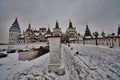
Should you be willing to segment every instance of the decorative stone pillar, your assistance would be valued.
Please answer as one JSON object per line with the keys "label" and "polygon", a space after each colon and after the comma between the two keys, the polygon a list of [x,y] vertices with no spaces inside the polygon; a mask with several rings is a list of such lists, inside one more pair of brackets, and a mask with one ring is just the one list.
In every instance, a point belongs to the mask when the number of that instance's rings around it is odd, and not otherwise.
{"label": "decorative stone pillar", "polygon": [[64,74],[65,74],[65,72],[64,68],[61,67],[61,40],[60,36],[51,36],[53,37],[48,37],[49,44],[50,56],[50,62],[48,66],[48,71],[52,71],[57,73],[61,75]]}

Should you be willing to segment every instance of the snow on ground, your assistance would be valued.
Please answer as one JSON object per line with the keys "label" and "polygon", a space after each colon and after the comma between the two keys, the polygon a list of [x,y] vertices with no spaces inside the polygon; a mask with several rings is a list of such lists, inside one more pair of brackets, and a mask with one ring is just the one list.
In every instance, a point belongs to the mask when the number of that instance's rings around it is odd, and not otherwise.
{"label": "snow on ground", "polygon": [[71,44],[69,48],[67,45],[62,45],[62,47],[61,51],[62,57],[61,61],[65,68],[65,75],[58,75],[52,72],[48,72],[49,56],[50,53],[48,53],[40,57],[30,61],[18,61],[18,53],[16,53],[8,54],[8,57],[4,58],[0,58],[0,80],[120,80],[120,48],[111,48],[103,46],[88,45],[72,44]]}
{"label": "snow on ground", "polygon": [[52,72],[50,72],[52,73],[48,72],[49,56],[50,53],[48,53],[36,59],[29,61],[18,61],[18,53],[11,53],[13,54],[9,54],[8,57],[4,58],[1,58],[0,61],[0,80],[69,80],[65,78],[67,78],[66,75],[62,76],[58,76],[58,75]]}
{"label": "snow on ground", "polygon": [[35,67],[39,66],[37,65],[42,66],[42,68],[46,67],[43,65],[48,64],[48,58],[49,54],[44,55],[39,58],[38,58],[34,60],[28,61],[18,61],[18,53],[11,53],[13,54],[9,54],[7,58],[1,58],[0,61],[0,77],[1,75],[0,80],[12,80],[17,77],[15,77],[16,75],[14,74],[18,74],[21,73],[22,75],[22,71],[25,72],[27,72],[27,69],[29,69],[29,67],[31,71],[33,69],[30,68],[34,67]]}
{"label": "snow on ground", "polygon": [[[81,77],[83,80],[87,79],[88,80],[120,80],[120,48],[114,48],[114,49],[106,47],[101,46],[89,45],[72,44],[71,44],[71,47],[69,49],[73,48],[73,50],[69,50],[69,54],[70,52],[72,56],[74,56],[73,58],[76,69],[80,75],[78,75],[80,79]],[[74,54],[77,52],[79,52],[78,54]]]}

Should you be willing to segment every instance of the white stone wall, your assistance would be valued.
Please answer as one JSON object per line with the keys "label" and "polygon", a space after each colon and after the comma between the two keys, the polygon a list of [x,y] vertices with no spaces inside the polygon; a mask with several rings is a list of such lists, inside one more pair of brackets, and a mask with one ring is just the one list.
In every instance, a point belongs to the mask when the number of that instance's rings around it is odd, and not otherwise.
{"label": "white stone wall", "polygon": [[61,36],[61,28],[58,29],[54,28],[53,31],[53,36]]}
{"label": "white stone wall", "polygon": [[50,63],[52,64],[56,63],[60,63],[61,55],[61,46],[60,37],[50,37],[52,38],[48,38],[49,42],[50,50]]}
{"label": "white stone wall", "polygon": [[[115,45],[113,46],[119,46],[120,42],[119,39],[120,41],[120,37],[116,37],[118,38],[106,38],[102,39],[104,38],[99,38],[97,39],[98,45],[102,45],[111,46]],[[95,45],[96,44],[96,40],[94,39],[85,39],[87,40],[82,41],[84,40],[79,40],[79,44],[83,44],[84,41],[85,43],[86,44],[94,44]]]}
{"label": "white stone wall", "polygon": [[25,52],[19,52],[19,56],[18,59],[23,61],[27,60],[31,60],[37,57],[38,51],[27,51]]}
{"label": "white stone wall", "polygon": [[21,34],[18,32],[9,32],[9,43],[12,44],[16,44],[17,42],[17,37]]}
{"label": "white stone wall", "polygon": [[48,38],[49,42],[50,56],[50,62],[48,66],[48,70],[51,71],[55,72],[60,75],[64,75],[65,74],[65,70],[64,67],[60,67],[62,66],[61,61],[61,38],[59,37],[50,37]]}
{"label": "white stone wall", "polygon": [[77,35],[75,34],[77,34],[76,29],[77,28],[68,28],[66,32],[68,33],[66,34],[70,37],[68,38],[76,38]]}

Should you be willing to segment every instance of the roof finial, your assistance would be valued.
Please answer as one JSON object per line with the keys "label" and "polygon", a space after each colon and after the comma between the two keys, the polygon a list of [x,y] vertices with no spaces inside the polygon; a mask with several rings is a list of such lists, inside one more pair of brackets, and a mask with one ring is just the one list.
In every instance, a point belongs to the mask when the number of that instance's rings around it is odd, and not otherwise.
{"label": "roof finial", "polygon": [[55,28],[59,28],[59,25],[57,19],[56,22]]}
{"label": "roof finial", "polygon": [[17,18],[17,16],[13,24],[12,25],[14,26],[19,27],[18,21]]}
{"label": "roof finial", "polygon": [[87,29],[88,28],[88,24],[86,24]]}
{"label": "roof finial", "polygon": [[69,18],[69,28],[73,28],[71,20]]}

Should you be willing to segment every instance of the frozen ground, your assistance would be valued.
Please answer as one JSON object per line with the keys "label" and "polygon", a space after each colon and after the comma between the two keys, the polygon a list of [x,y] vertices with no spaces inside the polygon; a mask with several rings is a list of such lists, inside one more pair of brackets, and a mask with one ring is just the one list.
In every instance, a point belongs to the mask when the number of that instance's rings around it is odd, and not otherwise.
{"label": "frozen ground", "polygon": [[120,48],[111,48],[100,46],[89,45],[71,44],[69,48],[67,45],[62,45],[62,49],[61,50],[62,54],[62,58],[61,62],[64,64],[66,73],[65,75],[61,76],[54,73],[53,72],[49,73],[47,69],[49,62],[49,54],[51,53],[48,53],[36,59],[29,61],[18,61],[18,53],[9,54],[8,57],[4,58],[0,58],[0,80],[120,80]]}
{"label": "frozen ground", "polygon": [[[78,75],[79,79],[88,80],[120,80],[120,48],[110,48],[102,46],[86,45],[84,45],[72,44],[70,48],[70,49],[73,48],[73,50],[68,50],[68,55],[70,52],[73,57],[73,61],[74,67],[77,72],[77,73],[81,73]],[[78,54],[74,54],[77,52],[79,52]]]}

